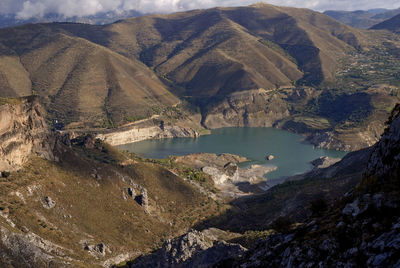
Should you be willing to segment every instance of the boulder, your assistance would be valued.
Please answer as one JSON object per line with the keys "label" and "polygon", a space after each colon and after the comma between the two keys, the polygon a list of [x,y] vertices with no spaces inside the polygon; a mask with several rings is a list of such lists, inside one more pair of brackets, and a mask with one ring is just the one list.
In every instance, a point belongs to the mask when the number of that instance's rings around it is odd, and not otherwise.
{"label": "boulder", "polygon": [[44,207],[48,209],[54,208],[56,204],[56,203],[51,197],[47,196],[45,198],[45,202]]}
{"label": "boulder", "polygon": [[239,245],[217,240],[213,235],[209,235],[207,231],[208,230],[201,232],[194,230],[176,238],[166,241],[161,249],[149,255],[143,256],[139,258],[133,263],[131,267],[211,267],[225,260],[232,258],[232,256],[239,257],[245,253],[247,249]]}
{"label": "boulder", "polygon": [[265,159],[269,161],[270,161],[276,158],[275,157],[275,156],[272,155],[268,155],[268,157],[267,155]]}

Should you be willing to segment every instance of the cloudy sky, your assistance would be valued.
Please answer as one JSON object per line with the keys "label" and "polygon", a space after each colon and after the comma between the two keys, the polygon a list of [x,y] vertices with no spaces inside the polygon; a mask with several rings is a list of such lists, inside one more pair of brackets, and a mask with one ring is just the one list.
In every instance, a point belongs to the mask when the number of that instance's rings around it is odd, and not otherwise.
{"label": "cloudy sky", "polygon": [[[260,1],[258,0],[0,0],[0,14],[10,13],[17,14],[21,18],[39,17],[47,13],[56,13],[68,16],[78,16],[95,14],[96,12],[115,10],[127,10],[134,9],[145,13],[168,12],[172,12],[193,9],[214,7],[217,6],[238,6],[247,5]],[[304,0],[268,0],[270,4],[309,8],[320,11],[331,9],[342,10],[350,10],[380,8],[387,8],[392,9],[400,7],[400,0]]]}

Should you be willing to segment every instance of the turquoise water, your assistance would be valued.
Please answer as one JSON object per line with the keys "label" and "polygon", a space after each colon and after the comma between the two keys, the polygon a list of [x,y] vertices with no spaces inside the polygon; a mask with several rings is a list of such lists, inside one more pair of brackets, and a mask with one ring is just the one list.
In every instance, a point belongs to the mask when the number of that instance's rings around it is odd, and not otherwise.
{"label": "turquoise water", "polygon": [[[223,128],[214,130],[211,135],[202,136],[196,139],[190,138],[179,138],[159,140],[151,140],[118,146],[119,149],[126,150],[148,158],[165,158],[171,155],[184,155],[202,152],[221,154],[222,153],[231,153],[247,157],[250,161],[240,165],[244,167],[254,164],[273,165],[279,168],[275,171],[267,174],[268,180],[304,173],[312,168],[310,161],[322,156],[326,156],[334,158],[341,158],[345,156],[346,152],[318,149],[309,144],[303,142],[302,136],[285,131],[272,128]],[[271,161],[265,160],[265,156],[271,154],[276,157]]]}

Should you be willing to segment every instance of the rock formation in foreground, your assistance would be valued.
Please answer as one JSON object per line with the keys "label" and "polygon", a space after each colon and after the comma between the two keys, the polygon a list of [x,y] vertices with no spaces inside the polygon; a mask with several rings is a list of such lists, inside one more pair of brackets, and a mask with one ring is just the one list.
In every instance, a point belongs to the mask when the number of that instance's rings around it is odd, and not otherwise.
{"label": "rock formation in foreground", "polygon": [[18,170],[28,159],[31,154],[37,154],[49,160],[55,160],[53,153],[53,148],[55,144],[55,138],[50,132],[44,117],[44,111],[35,97],[30,100],[24,99],[15,99],[11,101],[17,104],[6,104],[0,106],[0,171],[11,171]]}
{"label": "rock formation in foreground", "polygon": [[51,131],[47,125],[40,105],[34,97],[25,99],[0,99],[0,267],[109,267],[134,258],[141,254],[149,251],[163,241],[183,234],[198,221],[216,213],[223,208],[183,178],[161,165],[146,159],[134,159],[131,154],[121,152],[91,135],[80,136],[71,139],[69,135]]}

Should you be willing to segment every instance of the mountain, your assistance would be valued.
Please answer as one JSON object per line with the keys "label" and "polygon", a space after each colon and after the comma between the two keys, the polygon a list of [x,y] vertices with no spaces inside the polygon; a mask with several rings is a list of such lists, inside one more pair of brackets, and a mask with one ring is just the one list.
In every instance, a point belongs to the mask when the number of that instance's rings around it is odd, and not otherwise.
{"label": "mountain", "polygon": [[135,10],[126,10],[124,11],[118,11],[100,12],[93,15],[84,16],[80,17],[76,16],[72,17],[67,17],[63,15],[53,13],[49,13],[44,15],[40,17],[36,17],[24,19],[20,18],[15,14],[4,14],[0,15],[0,28],[2,28],[14,26],[31,23],[62,22],[82,23],[89,24],[97,24],[101,25],[105,24],[109,24],[119,20],[145,15]]}
{"label": "mountain", "polygon": [[[130,267],[169,266],[181,265],[226,267],[245,266],[284,266],[359,267],[370,266],[397,267],[399,259],[399,151],[400,108],[394,104],[400,101],[400,44],[397,35],[384,31],[362,31],[343,24],[325,15],[309,10],[257,4],[248,7],[211,9],[134,18],[107,25],[93,25],[74,23],[29,24],[0,30],[0,267],[7,267]],[[274,126],[305,134],[305,140],[324,148],[356,150],[332,166],[312,170],[262,192],[255,177],[257,164],[243,181],[238,163],[246,160],[238,156],[202,154],[180,158],[148,159],[126,152],[118,151],[105,141],[115,144],[153,138],[194,137],[207,132],[200,127],[215,128],[225,126]],[[234,199],[215,184],[224,182],[228,188],[233,177],[240,194],[250,190],[259,193]]]}
{"label": "mountain", "polygon": [[[133,58],[129,59],[104,47],[91,42],[85,39],[68,35],[59,30],[56,24],[42,25],[32,24],[15,28],[4,29],[0,32],[1,60],[1,75],[0,84],[3,97],[14,97],[31,95],[33,93],[43,97],[43,101],[51,114],[53,119],[64,123],[77,122],[86,127],[116,125],[126,122],[128,118],[138,118],[150,116],[155,110],[178,103],[178,99],[172,95],[153,73],[141,62]],[[80,24],[75,26],[86,27]]]}
{"label": "mountain", "polygon": [[400,9],[389,10],[385,9],[370,10],[344,11],[328,10],[323,13],[341,22],[354,27],[362,29],[367,29],[371,27],[376,24],[400,14]]}
{"label": "mountain", "polygon": [[353,49],[362,45],[363,37],[361,33],[318,13],[308,10],[277,7],[265,4],[260,4],[252,6],[239,8],[219,8],[156,16],[148,16],[124,21],[108,26],[107,30],[112,33],[110,48],[128,57],[137,57],[159,74],[185,90],[180,95],[189,97],[224,96],[233,92],[259,88],[276,88],[293,85],[293,81],[301,81],[305,84],[316,84],[332,79],[332,72],[346,49]]}
{"label": "mountain", "polygon": [[[189,127],[199,134],[204,127],[209,129],[227,126],[279,127],[303,134],[316,146],[333,149],[352,150],[368,147],[376,142],[383,129],[383,122],[397,101],[399,62],[396,57],[398,42],[382,33],[363,32],[345,25],[323,14],[309,10],[274,6],[266,4],[257,4],[248,7],[207,9],[164,15],[152,15],[124,20],[108,25],[94,25],[71,23],[33,24],[0,30],[1,59],[0,70],[0,97],[24,96],[34,93],[41,97],[53,127],[65,129],[96,132],[105,128],[114,129],[144,119],[153,122],[158,138],[163,125],[184,129]],[[149,132],[140,139],[155,137]],[[131,135],[133,127],[122,129]]]}
{"label": "mountain", "polygon": [[395,33],[400,33],[400,15],[398,15],[391,18],[378,24],[373,26],[371,29],[378,30],[382,30],[382,29],[391,31]]}

